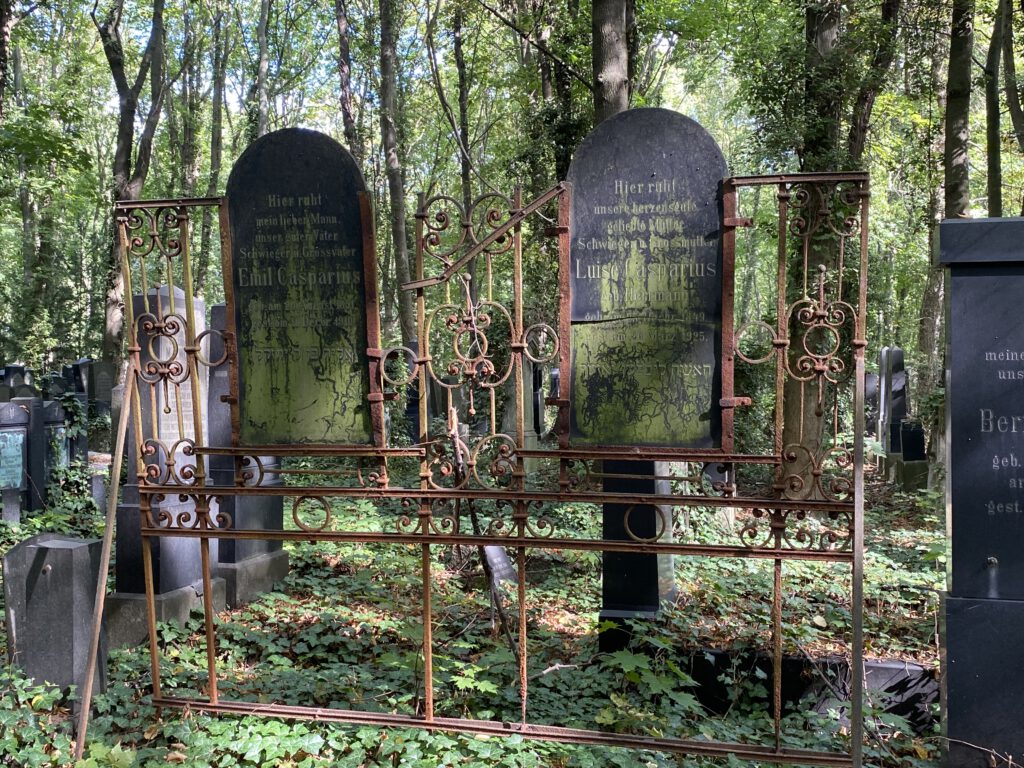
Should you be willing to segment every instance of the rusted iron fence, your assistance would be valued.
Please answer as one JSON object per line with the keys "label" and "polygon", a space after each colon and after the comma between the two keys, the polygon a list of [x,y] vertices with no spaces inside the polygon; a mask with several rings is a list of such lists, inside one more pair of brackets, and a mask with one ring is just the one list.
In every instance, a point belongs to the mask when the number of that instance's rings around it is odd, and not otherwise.
{"label": "rusted iron fence", "polygon": [[[503,735],[749,759],[769,763],[860,766],[862,734],[863,399],[868,192],[865,174],[807,174],[732,178],[723,182],[723,280],[720,375],[721,449],[575,447],[570,437],[570,185],[562,183],[528,203],[519,194],[484,196],[466,210],[450,196],[421,199],[417,218],[415,277],[404,289],[414,293],[418,323],[417,346],[381,346],[374,257],[368,260],[366,313],[373,441],[366,445],[247,445],[239,442],[236,332],[200,331],[193,310],[195,259],[189,250],[190,230],[207,205],[219,211],[225,277],[231,274],[228,210],[223,199],[126,202],[117,205],[125,294],[146,296],[141,314],[126,300],[131,364],[125,399],[131,408],[129,472],[138,479],[142,537],[198,538],[203,564],[207,673],[192,697],[168,694],[161,683],[150,549],[144,545],[154,705],[165,707]],[[558,727],[530,721],[527,552],[546,549],[664,553],[687,557],[759,558],[773,564],[770,639],[775,737],[770,744],[721,744],[685,738]],[[219,691],[217,640],[211,585],[210,541],[229,537],[415,545],[421,548],[423,697],[416,713],[400,714],[224,700]],[[517,570],[519,720],[497,722],[436,716],[433,658],[435,551],[453,545],[507,547]],[[850,754],[786,748],[782,732],[782,666],[786,563],[800,561],[830,561],[849,569],[852,633],[843,638],[852,669]],[[203,422],[199,370],[224,361],[205,356],[209,335],[220,334],[233,381],[234,436],[231,445],[211,445],[190,425]],[[561,531],[546,510],[564,501],[624,505],[626,539],[614,542]],[[560,370],[560,390],[547,396],[546,408],[556,418],[551,441],[527,447],[525,362]],[[227,494],[286,496],[286,525],[279,531],[238,530],[215,502]],[[659,461],[672,485],[668,494],[616,494],[602,490],[602,461],[614,458],[623,462]],[[736,317],[736,272],[763,269],[768,240],[776,252],[770,282],[757,278],[758,314]],[[384,526],[341,525],[330,500],[374,499],[389,516]],[[419,433],[414,441],[396,439],[384,414],[412,388],[417,389]],[[732,542],[699,540],[684,520],[730,509]],[[652,535],[631,530],[629,514],[639,504],[671,508],[670,521]],[[203,459],[215,454],[235,457],[234,488],[208,486]],[[262,455],[283,456],[285,484],[265,485]],[[775,224],[747,219],[754,197],[775,202]],[[291,457],[332,456],[332,469],[303,470]],[[462,505],[488,499],[495,510],[482,522],[470,518]],[[754,396],[741,385],[762,369],[769,384]],[[693,468],[710,462],[723,479],[710,485]],[[160,512],[166,499],[192,502],[182,514]],[[143,422],[143,401],[163,416]],[[526,289],[539,284],[549,293],[534,301]],[[430,398],[443,405],[431,421]],[[161,435],[170,418],[174,442]],[[228,290],[228,318],[237,316]]]}

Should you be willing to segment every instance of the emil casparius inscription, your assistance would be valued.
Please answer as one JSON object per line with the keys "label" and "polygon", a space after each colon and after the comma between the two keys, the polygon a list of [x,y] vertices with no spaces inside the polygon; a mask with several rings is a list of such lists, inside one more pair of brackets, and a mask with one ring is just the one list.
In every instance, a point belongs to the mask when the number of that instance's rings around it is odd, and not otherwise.
{"label": "emil casparius inscription", "polygon": [[239,363],[239,437],[242,444],[263,445],[294,443],[331,444],[362,444],[371,442],[364,273],[364,240],[360,196],[366,187],[351,155],[331,138],[310,130],[286,129],[266,135],[252,144],[234,165],[227,188],[232,241],[231,274]]}

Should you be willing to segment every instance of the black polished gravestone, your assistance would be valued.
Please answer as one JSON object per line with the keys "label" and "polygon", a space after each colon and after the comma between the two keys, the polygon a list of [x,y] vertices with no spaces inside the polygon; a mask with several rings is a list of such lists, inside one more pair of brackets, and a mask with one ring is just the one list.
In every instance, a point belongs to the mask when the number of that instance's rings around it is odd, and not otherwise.
{"label": "black polished gravestone", "polygon": [[[217,575],[225,581],[227,605],[234,607],[249,602],[259,594],[267,591],[288,575],[288,556],[279,540],[243,539],[224,538],[219,540]],[[207,401],[209,445],[215,447],[231,447],[231,411],[225,399],[230,395],[229,366],[225,353],[222,333],[226,330],[226,305],[219,304],[211,307],[209,359],[211,363]],[[233,528],[239,530],[281,530],[283,522],[283,497],[263,495],[237,496],[226,494],[220,498],[219,511],[229,517]],[[248,458],[242,474],[250,475],[245,484],[268,487],[281,485],[280,458],[271,456],[260,456],[256,465]],[[217,454],[209,456],[209,485],[233,487],[235,479],[235,457]]]}
{"label": "black polished gravestone", "polygon": [[948,766],[989,766],[991,754],[1011,755],[1018,760],[1024,753],[1024,709],[1016,704],[1024,684],[1024,659],[1019,638],[1024,632],[1024,451],[1024,326],[1020,319],[1020,298],[1024,293],[1024,219],[945,220],[940,227],[940,262],[949,268],[947,311],[947,499],[952,542],[950,578],[944,609],[946,712],[945,730],[949,741]]}
{"label": "black polished gravestone", "polygon": [[230,275],[229,306],[233,309],[238,355],[239,401],[239,445],[256,446],[295,444],[371,444],[367,306],[375,303],[376,284],[364,282],[364,272],[375,256],[365,243],[371,242],[364,181],[352,156],[334,140],[315,131],[293,128],[267,134],[250,145],[234,165],[226,187],[233,248],[225,257],[225,276]]}
{"label": "black polished gravestone", "polygon": [[[721,240],[721,184],[727,169],[718,145],[699,124],[677,113],[659,108],[624,111],[600,124],[576,150],[568,176],[573,188],[570,240],[571,332],[570,441],[573,446],[639,446],[714,448],[721,445],[720,376],[723,270]],[[652,612],[673,595],[671,579],[659,579],[659,572],[671,571],[669,555],[661,563],[652,555],[608,552],[603,556],[603,619],[619,620]],[[649,539],[671,540],[671,514],[648,505],[605,504],[602,535],[608,540]],[[608,493],[667,494],[668,482],[654,478],[668,473],[653,462],[604,461],[603,489]],[[602,649],[611,650],[625,641],[621,633],[602,633]]]}

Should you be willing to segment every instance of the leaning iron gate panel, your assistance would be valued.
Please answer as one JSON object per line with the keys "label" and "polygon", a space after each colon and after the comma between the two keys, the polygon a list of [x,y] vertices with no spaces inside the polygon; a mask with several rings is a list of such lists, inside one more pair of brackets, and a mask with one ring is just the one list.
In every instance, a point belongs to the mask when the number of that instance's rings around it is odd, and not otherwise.
{"label": "leaning iron gate panel", "polygon": [[[485,195],[465,211],[452,197],[421,198],[417,219],[415,279],[403,288],[415,293],[418,328],[417,347],[381,348],[374,258],[366,259],[369,392],[373,441],[368,445],[240,444],[238,428],[238,337],[230,288],[228,332],[204,330],[193,309],[195,263],[189,247],[195,215],[209,207],[218,212],[226,283],[232,279],[230,230],[225,199],[124,202],[117,205],[130,357],[125,403],[132,408],[130,477],[138,484],[143,541],[166,537],[195,538],[201,551],[207,659],[206,696],[169,696],[161,687],[152,558],[143,545],[155,706],[524,737],[781,763],[860,766],[862,735],[863,419],[868,189],[866,174],[803,174],[727,179],[723,184],[723,310],[721,354],[722,449],[698,450],[637,446],[627,450],[574,447],[570,438],[569,218],[572,188],[563,182],[525,205],[518,190],[511,196]],[[760,559],[772,562],[771,629],[774,743],[752,745],[558,727],[530,722],[526,600],[527,550],[566,549]],[[228,538],[381,543],[421,546],[423,702],[415,715],[227,701],[219,695],[210,540]],[[512,549],[518,578],[519,720],[500,723],[435,715],[431,591],[435,547],[500,545]],[[783,578],[786,561],[840,563],[850,569],[851,752],[847,754],[785,748],[782,730]],[[601,461],[608,459],[717,465],[725,479],[709,488],[684,468],[664,475],[682,490],[665,493],[622,494],[603,491]],[[626,540],[569,537],[544,516],[545,505],[566,502],[624,505]],[[546,401],[556,415],[553,447],[526,447],[524,362],[558,367],[563,388]],[[202,371],[225,361],[230,365],[233,444],[209,446],[202,432],[189,426],[203,423]],[[215,502],[228,495],[290,497],[290,523],[278,532],[238,530]],[[528,318],[524,250],[540,254],[559,269],[552,315]],[[388,530],[340,530],[329,499],[371,499],[400,508]],[[331,457],[352,471],[322,486],[323,474],[286,469],[287,485],[264,485],[263,455]],[[411,386],[418,391],[420,433],[412,445],[396,445],[386,432],[382,409]],[[733,543],[696,541],[686,533],[687,515],[727,508],[736,516]],[[673,531],[631,532],[628,516],[639,505],[670,506]],[[203,458],[215,455],[235,457],[235,487],[210,487]],[[737,262],[769,298],[735,309]],[[752,197],[775,196],[773,224],[742,217]],[[460,504],[491,500],[497,510],[484,528],[457,511]],[[755,406],[741,386],[762,369],[768,384]],[[773,240],[776,256],[769,278],[756,274],[766,240]],[[745,429],[766,438],[767,450],[751,450],[732,435]],[[514,413],[511,429],[502,429],[499,402],[506,393]],[[222,336],[225,359],[210,361],[207,350],[211,335]],[[445,417],[430,423],[427,402],[440,392]],[[372,219],[363,197],[364,242],[373,254]],[[482,414],[472,433],[459,422],[467,408]],[[418,466],[411,482],[394,470],[403,459]],[[527,464],[549,467],[548,474],[527,471]],[[137,310],[130,298],[137,291],[144,297]]]}

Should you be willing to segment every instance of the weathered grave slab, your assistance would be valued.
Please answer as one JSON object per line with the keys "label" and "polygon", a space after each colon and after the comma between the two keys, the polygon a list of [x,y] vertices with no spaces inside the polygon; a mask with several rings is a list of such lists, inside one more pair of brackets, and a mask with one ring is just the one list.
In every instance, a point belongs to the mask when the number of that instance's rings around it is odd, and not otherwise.
{"label": "weathered grave slab", "polygon": [[[239,539],[225,538],[219,540],[217,574],[225,580],[226,598],[229,606],[237,606],[250,601],[260,593],[268,591],[288,574],[288,557],[279,540]],[[218,447],[231,446],[231,415],[229,405],[222,399],[230,394],[229,369],[222,336],[214,332],[210,337],[209,360],[217,365],[211,365],[207,403],[209,445]],[[240,530],[281,530],[283,523],[283,500],[281,496],[225,495],[219,501],[219,510],[230,517],[233,528]],[[249,485],[273,486],[282,485],[279,458],[261,455],[259,467],[250,465],[245,468],[252,476]],[[209,485],[230,487],[235,484],[235,457],[213,454],[209,459]],[[226,306],[219,304],[211,307],[211,330],[226,331]]]}
{"label": "weathered grave slab", "polygon": [[294,128],[271,133],[253,142],[234,165],[226,187],[231,228],[230,281],[237,336],[239,379],[239,443],[245,445],[310,444],[370,444],[372,439],[369,405],[368,343],[366,314],[367,288],[364,282],[364,230],[360,197],[366,188],[354,159],[340,144],[318,132]]}
{"label": "weathered grave slab", "polygon": [[637,445],[706,448],[718,447],[722,438],[719,411],[722,286],[721,227],[721,183],[727,168],[717,144],[697,122],[664,108],[626,111],[600,124],[577,149],[567,178],[573,185],[570,264],[572,341],[571,436],[573,445]]}

